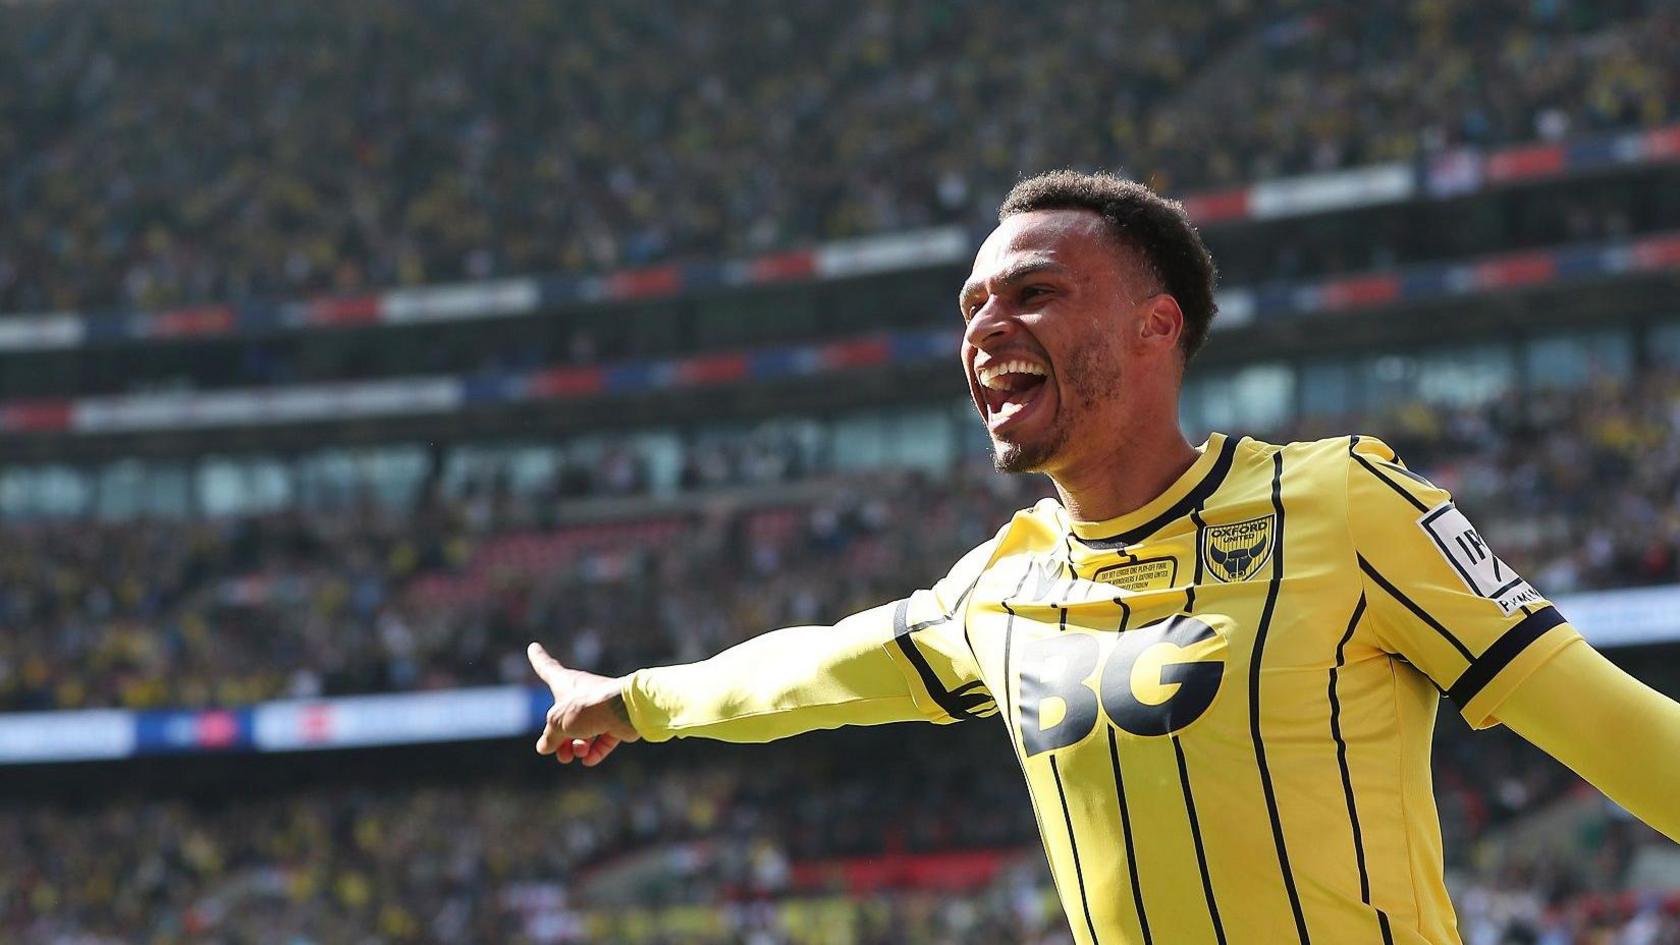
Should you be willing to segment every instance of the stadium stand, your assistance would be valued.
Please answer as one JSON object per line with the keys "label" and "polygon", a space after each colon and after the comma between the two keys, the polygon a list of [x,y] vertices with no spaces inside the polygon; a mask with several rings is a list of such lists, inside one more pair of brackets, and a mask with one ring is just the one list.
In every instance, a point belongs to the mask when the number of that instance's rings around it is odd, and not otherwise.
{"label": "stadium stand", "polygon": [[[806,459],[788,438],[747,436],[702,444],[684,456],[661,502],[635,501],[651,487],[630,443],[598,453],[593,467],[562,466],[549,477],[516,484],[508,465],[490,464],[470,480],[422,485],[412,503],[384,501],[365,491],[320,504],[212,521],[158,518],[92,525],[78,517],[19,522],[0,536],[0,611],[15,630],[0,641],[0,705],[15,709],[235,705],[270,698],[514,682],[527,677],[520,647],[533,636],[564,639],[574,665],[615,673],[653,662],[694,660],[768,627],[823,622],[895,597],[909,574],[930,581],[1012,512],[1047,492],[1037,479],[997,480],[983,463],[965,463],[943,474],[833,475],[832,456]],[[1402,402],[1385,415],[1315,417],[1265,435],[1286,439],[1356,428],[1383,435],[1419,470],[1453,491],[1507,558],[1551,595],[1605,587],[1680,584],[1680,521],[1672,506],[1680,469],[1680,373],[1652,368],[1627,382],[1541,392],[1519,391],[1475,408]],[[640,583],[655,574],[673,590],[657,601],[640,597]]]}
{"label": "stadium stand", "polygon": [[[450,752],[451,771],[419,751],[346,760],[320,755],[252,762],[209,772],[144,772],[125,788],[90,774],[57,774],[52,802],[29,797],[0,806],[0,838],[27,854],[0,866],[0,934],[20,943],[246,940],[333,942],[372,932],[393,941],[629,942],[680,945],[831,943],[919,945],[953,941],[1063,942],[1067,933],[1033,843],[1037,831],[1014,769],[989,763],[1000,736],[988,726],[893,727],[894,752],[861,733],[824,734],[776,748],[666,746],[622,755],[612,767],[582,775],[516,754],[501,742]],[[1644,826],[1624,820],[1556,764],[1542,764],[1509,732],[1475,733],[1449,717],[1437,740],[1438,786],[1467,942],[1596,941],[1590,935],[1653,936],[1611,940],[1662,942],[1680,930],[1680,896],[1621,893],[1640,864],[1674,866],[1670,845]],[[1509,842],[1516,827],[1563,818],[1568,830],[1540,855]],[[1672,647],[1635,660],[1634,670],[1676,692]],[[225,792],[228,776],[248,778],[252,788],[237,798]]]}
{"label": "stadium stand", "polygon": [[[1001,194],[1020,173],[1052,165],[1120,167],[1185,200],[1223,269],[1219,333],[1189,378],[1183,424],[1280,440],[1367,431],[1454,493],[1510,564],[1596,618],[1613,658],[1662,691],[1680,694],[1680,70],[1680,15],[1659,0],[1440,0],[1411,4],[1250,0],[1062,4],[1033,22],[1005,0],[901,4],[548,4],[443,0],[223,5],[62,0],[0,4],[0,664],[0,899],[0,941],[38,945],[399,942],[882,945],[1069,942],[1019,780],[990,725],[827,733],[772,748],[631,747],[588,775],[532,757],[525,733],[547,705],[520,652],[535,637],[571,664],[607,672],[702,656],[772,625],[825,621],[927,582],[1047,485],[992,475],[950,359],[956,332],[950,299]],[[1680,857],[1509,731],[1472,733],[1444,706],[1434,774],[1465,945],[1680,944]],[[627,578],[652,576],[664,593],[638,595]]]}
{"label": "stadium stand", "polygon": [[[1063,4],[1031,29],[1058,42],[1021,45],[1022,13],[996,0],[901,8],[885,3],[823,9],[769,5],[720,29],[714,6],[618,5],[585,13],[510,3],[244,5],[207,19],[187,0],[160,4],[23,4],[8,9],[0,78],[0,163],[9,168],[0,241],[0,311],[46,311],[125,304],[147,306],[643,264],[665,259],[752,253],[838,237],[982,219],[1023,168],[1124,163],[1135,174],[1176,192],[1236,185],[1264,177],[1423,157],[1461,145],[1500,145],[1674,122],[1680,93],[1668,61],[1680,24],[1669,5],[1649,0],[1444,2],[1405,8],[1356,3],[1133,4],[1123,22],[1094,2]],[[1081,81],[1060,82],[1072,62]]]}

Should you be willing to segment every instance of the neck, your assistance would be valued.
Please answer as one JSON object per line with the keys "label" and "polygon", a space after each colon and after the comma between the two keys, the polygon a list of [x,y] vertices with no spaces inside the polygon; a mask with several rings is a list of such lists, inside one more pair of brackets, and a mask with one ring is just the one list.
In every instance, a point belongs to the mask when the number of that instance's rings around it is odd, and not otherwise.
{"label": "neck", "polygon": [[1200,453],[1188,443],[1175,421],[1134,431],[1109,441],[1106,449],[1053,471],[1051,477],[1064,506],[1075,521],[1094,522],[1115,518],[1140,509],[1165,491],[1193,465]]}

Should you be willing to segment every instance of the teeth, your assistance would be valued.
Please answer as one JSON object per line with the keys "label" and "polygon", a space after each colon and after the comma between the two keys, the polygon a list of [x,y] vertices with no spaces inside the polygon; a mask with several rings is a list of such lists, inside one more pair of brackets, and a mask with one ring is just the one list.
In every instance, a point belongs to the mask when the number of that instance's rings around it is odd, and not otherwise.
{"label": "teeth", "polygon": [[1047,376],[1047,372],[1042,366],[1022,360],[1013,360],[1000,363],[989,364],[977,370],[977,376],[981,385],[991,389],[1005,390],[1010,389],[996,382],[1002,375],[1015,373]]}

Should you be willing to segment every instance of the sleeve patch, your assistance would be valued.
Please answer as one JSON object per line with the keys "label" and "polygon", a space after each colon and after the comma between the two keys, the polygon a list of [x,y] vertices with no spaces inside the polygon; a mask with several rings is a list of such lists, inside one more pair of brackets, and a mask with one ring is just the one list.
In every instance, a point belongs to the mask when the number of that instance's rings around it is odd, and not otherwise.
{"label": "sleeve patch", "polygon": [[1494,554],[1464,514],[1449,500],[1432,508],[1418,519],[1418,524],[1471,593],[1495,602],[1507,617],[1525,605],[1542,601],[1541,595],[1525,580]]}

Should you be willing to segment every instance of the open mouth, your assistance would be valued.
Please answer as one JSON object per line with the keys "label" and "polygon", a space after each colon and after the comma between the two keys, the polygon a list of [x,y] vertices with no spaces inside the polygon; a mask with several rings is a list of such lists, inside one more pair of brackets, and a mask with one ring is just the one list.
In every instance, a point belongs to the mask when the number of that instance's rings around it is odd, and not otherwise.
{"label": "open mouth", "polygon": [[980,393],[984,401],[986,426],[994,433],[1021,422],[1043,398],[1042,394],[1048,385],[1049,370],[1041,364],[1020,359],[1014,359],[990,363],[976,370]]}

